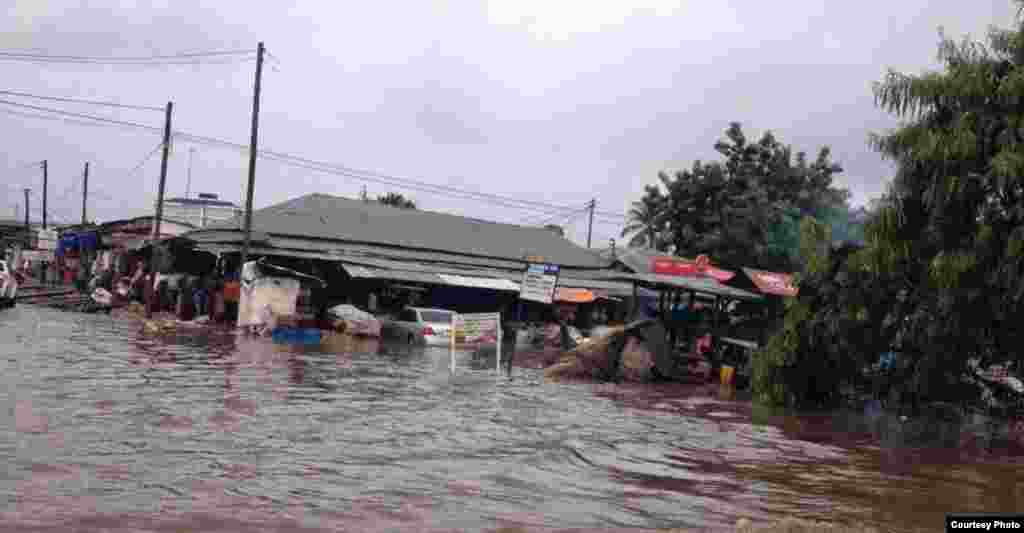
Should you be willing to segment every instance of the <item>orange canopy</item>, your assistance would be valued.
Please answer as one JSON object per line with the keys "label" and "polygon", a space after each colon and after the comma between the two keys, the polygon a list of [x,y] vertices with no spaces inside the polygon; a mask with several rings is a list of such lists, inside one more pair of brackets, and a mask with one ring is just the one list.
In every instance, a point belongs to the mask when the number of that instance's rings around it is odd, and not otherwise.
{"label": "orange canopy", "polygon": [[554,300],[559,302],[576,303],[589,303],[595,301],[597,297],[592,291],[586,289],[570,288],[563,288],[557,288]]}

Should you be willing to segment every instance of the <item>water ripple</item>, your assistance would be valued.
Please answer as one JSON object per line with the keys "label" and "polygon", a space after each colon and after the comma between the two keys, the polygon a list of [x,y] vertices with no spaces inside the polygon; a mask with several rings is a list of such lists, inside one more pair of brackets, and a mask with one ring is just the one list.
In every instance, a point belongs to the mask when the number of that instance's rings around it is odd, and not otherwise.
{"label": "water ripple", "polygon": [[729,527],[740,516],[764,521],[793,515],[878,524],[895,531],[908,531],[949,511],[1023,511],[1024,471],[1009,445],[997,456],[946,448],[923,449],[909,427],[850,414],[798,416],[762,412],[747,403],[721,399],[715,387],[546,384],[539,369],[516,368],[511,377],[495,375],[493,364],[460,351],[456,375],[448,374],[448,351],[345,340],[342,350],[282,346],[220,330],[184,329],[172,335],[148,336],[136,323],[23,306],[0,315],[0,402],[0,456],[9,466],[0,477],[0,496],[6,503],[0,521],[12,530],[62,531],[73,526],[82,531],[269,530],[429,531],[480,530],[510,525],[538,529],[592,528]]}

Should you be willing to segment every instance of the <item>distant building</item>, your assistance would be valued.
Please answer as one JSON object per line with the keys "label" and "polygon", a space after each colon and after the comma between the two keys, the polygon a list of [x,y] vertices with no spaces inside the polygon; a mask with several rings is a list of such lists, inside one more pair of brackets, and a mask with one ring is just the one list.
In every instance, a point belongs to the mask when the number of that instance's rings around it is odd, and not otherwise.
{"label": "distant building", "polygon": [[211,194],[199,194],[197,198],[172,198],[164,201],[163,214],[163,219],[181,222],[199,228],[204,228],[213,223],[228,221],[237,217],[242,213],[242,209],[236,204],[218,199],[217,195]]}

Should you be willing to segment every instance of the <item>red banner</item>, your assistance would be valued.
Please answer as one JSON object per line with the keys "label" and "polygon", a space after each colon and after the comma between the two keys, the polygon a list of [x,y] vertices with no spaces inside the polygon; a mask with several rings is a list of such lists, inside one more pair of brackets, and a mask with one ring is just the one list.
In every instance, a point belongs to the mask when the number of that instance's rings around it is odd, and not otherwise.
{"label": "red banner", "polygon": [[719,269],[711,266],[708,256],[702,255],[694,261],[672,257],[656,257],[651,259],[651,269],[652,273],[663,275],[701,277],[710,277],[720,282],[725,282],[734,277],[735,273],[730,271]]}
{"label": "red banner", "polygon": [[792,275],[762,271],[751,269],[747,269],[748,274],[759,290],[765,293],[783,296],[796,296],[798,293],[798,288],[793,285]]}

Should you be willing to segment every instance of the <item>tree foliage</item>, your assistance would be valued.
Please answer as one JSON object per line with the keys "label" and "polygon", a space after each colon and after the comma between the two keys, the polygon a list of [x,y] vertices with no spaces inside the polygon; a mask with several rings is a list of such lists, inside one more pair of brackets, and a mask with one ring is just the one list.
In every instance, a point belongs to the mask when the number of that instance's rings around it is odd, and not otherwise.
{"label": "tree foliage", "polygon": [[828,268],[812,269],[801,283],[800,299],[790,310],[784,331],[773,340],[759,363],[758,383],[765,398],[780,401],[779,387],[785,388],[788,401],[811,404],[823,400],[799,387],[807,375],[822,380],[827,369],[815,366],[821,355],[850,372],[842,379],[855,380],[861,363],[870,363],[895,343],[906,363],[904,372],[894,378],[899,392],[915,400],[966,400],[972,392],[961,385],[970,360],[975,359],[982,365],[1014,359],[1021,367],[1024,335],[1019,326],[1024,316],[1024,64],[1024,26],[1011,30],[991,29],[986,42],[942,38],[938,53],[944,69],[914,76],[890,71],[874,88],[877,105],[905,121],[898,129],[870,137],[875,148],[899,165],[888,195],[876,204],[864,232],[864,249],[827,259]]}
{"label": "tree foliage", "polygon": [[377,201],[382,204],[394,207],[406,209],[416,209],[416,205],[413,200],[405,198],[401,193],[389,193],[377,197]]}
{"label": "tree foliage", "polygon": [[833,217],[838,225],[843,214],[848,214],[849,193],[834,186],[833,177],[843,171],[840,166],[832,161],[829,148],[823,147],[812,161],[804,152],[795,152],[768,131],[755,142],[748,140],[739,123],[732,123],[715,147],[722,160],[710,162],[695,161],[690,168],[672,173],[660,172],[658,185],[648,185],[642,197],[629,212],[631,223],[623,232],[623,236],[633,235],[631,246],[646,246],[688,257],[707,254],[720,264],[736,267],[742,266],[789,271],[799,264],[799,222],[804,217]]}

